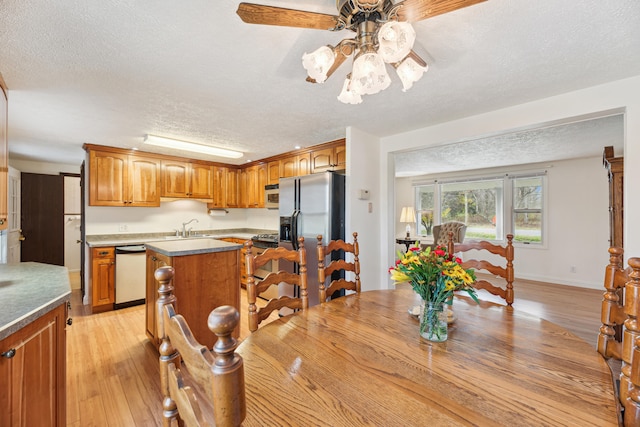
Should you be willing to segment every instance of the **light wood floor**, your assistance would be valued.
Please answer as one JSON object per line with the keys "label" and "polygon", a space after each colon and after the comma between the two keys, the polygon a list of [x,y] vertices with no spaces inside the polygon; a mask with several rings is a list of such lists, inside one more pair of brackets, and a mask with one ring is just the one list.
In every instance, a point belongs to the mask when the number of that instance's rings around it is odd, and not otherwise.
{"label": "light wood floor", "polygon": [[[67,426],[161,426],[160,416],[161,412],[158,371],[158,354],[145,335],[144,305],[93,315],[81,304],[80,292],[74,290],[72,294],[72,326],[67,329]],[[531,313],[560,325],[592,344],[595,352],[596,335],[600,324],[600,304],[603,291],[526,281],[518,281],[515,285],[515,309]],[[241,315],[241,339],[249,334],[246,319],[246,310]],[[246,307],[246,296],[243,291],[241,307]],[[487,300],[491,298],[482,291],[480,297]]]}

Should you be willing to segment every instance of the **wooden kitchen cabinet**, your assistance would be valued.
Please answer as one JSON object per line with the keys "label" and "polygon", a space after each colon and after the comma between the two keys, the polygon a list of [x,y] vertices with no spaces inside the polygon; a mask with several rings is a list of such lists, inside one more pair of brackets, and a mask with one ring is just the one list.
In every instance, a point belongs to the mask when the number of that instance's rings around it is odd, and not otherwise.
{"label": "wooden kitchen cabinet", "polygon": [[292,156],[280,160],[280,177],[283,178],[300,176],[310,174],[310,154],[308,153]]}
{"label": "wooden kitchen cabinet", "polygon": [[208,208],[223,208],[227,207],[227,177],[228,169],[224,167],[213,166],[213,198],[212,202],[208,204]]}
{"label": "wooden kitchen cabinet", "polygon": [[160,160],[152,157],[116,152],[89,150],[89,205],[94,206],[160,206]]}
{"label": "wooden kitchen cabinet", "polygon": [[240,187],[244,192],[244,198],[245,202],[244,207],[253,208],[264,208],[265,204],[264,195],[264,188],[267,183],[267,164],[260,164],[258,165],[251,166],[244,169],[245,177],[244,186]]}
{"label": "wooden kitchen cabinet", "polygon": [[28,426],[50,427],[66,425],[66,334],[65,325],[68,314],[66,301],[7,337],[0,341],[0,351],[3,355],[0,359],[0,383],[2,387],[0,394],[0,426]]}
{"label": "wooden kitchen cabinet", "polygon": [[240,193],[239,189],[240,181],[240,169],[229,168],[227,172],[227,180],[226,178],[227,186],[226,201],[227,207],[232,208],[236,208],[240,207]]}
{"label": "wooden kitchen cabinet", "polygon": [[[231,305],[240,311],[240,305],[239,250],[231,250],[180,256],[169,257],[147,248],[147,288],[146,311],[146,333],[150,340],[157,348],[159,344],[157,332],[157,316],[156,307],[158,283],[155,279],[154,274],[156,269],[164,265],[171,265],[175,271],[173,283],[176,300],[175,307],[178,314],[182,315],[190,326],[193,334],[198,342],[211,349],[217,338],[207,327],[207,320],[210,312],[215,308],[222,305]],[[238,338],[240,324],[234,331],[233,336]]]}
{"label": "wooden kitchen cabinet", "polygon": [[8,225],[8,135],[7,131],[8,125],[8,104],[7,89],[1,74],[0,76],[0,230],[7,229]]}
{"label": "wooden kitchen cabinet", "polygon": [[267,167],[267,184],[271,185],[279,183],[280,175],[280,161],[279,160],[268,162]]}
{"label": "wooden kitchen cabinet", "polygon": [[115,247],[97,247],[91,249],[91,270],[90,275],[92,295],[92,312],[95,313],[104,311],[113,310],[113,306],[115,302]]}
{"label": "wooden kitchen cabinet", "polygon": [[189,162],[185,162],[170,160],[162,160],[161,165],[161,197],[174,198],[189,198],[209,200],[213,200],[213,181],[214,169],[212,165]]}
{"label": "wooden kitchen cabinet", "polygon": [[344,144],[340,144],[335,146],[313,151],[311,153],[311,173],[318,173],[326,171],[331,171],[344,170],[346,167],[346,148]]}

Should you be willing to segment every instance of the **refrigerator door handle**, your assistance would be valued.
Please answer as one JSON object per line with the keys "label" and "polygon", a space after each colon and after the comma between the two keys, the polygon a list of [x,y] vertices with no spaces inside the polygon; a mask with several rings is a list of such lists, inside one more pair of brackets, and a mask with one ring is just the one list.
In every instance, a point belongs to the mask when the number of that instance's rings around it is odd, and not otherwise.
{"label": "refrigerator door handle", "polygon": [[299,249],[298,234],[299,227],[298,226],[298,219],[300,212],[299,210],[295,210],[292,215],[291,222],[291,237],[292,247],[295,251]]}

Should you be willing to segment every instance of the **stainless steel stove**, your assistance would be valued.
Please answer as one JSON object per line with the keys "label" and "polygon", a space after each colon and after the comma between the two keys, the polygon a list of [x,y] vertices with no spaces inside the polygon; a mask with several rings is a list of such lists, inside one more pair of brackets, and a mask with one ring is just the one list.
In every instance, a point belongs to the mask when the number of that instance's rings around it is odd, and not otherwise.
{"label": "stainless steel stove", "polygon": [[274,248],[278,247],[278,235],[274,233],[275,234],[259,234],[252,237],[251,239],[253,243],[254,247],[263,248]]}

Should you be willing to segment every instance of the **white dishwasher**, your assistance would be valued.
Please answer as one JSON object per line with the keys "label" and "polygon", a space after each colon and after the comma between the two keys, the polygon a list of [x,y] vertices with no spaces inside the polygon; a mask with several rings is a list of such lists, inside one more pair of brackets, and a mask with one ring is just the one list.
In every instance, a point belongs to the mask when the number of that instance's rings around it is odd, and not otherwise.
{"label": "white dishwasher", "polygon": [[144,304],[145,300],[146,276],[146,249],[144,245],[136,245],[132,246],[115,247],[115,255],[116,259],[115,270],[115,309],[119,309],[136,305]]}

